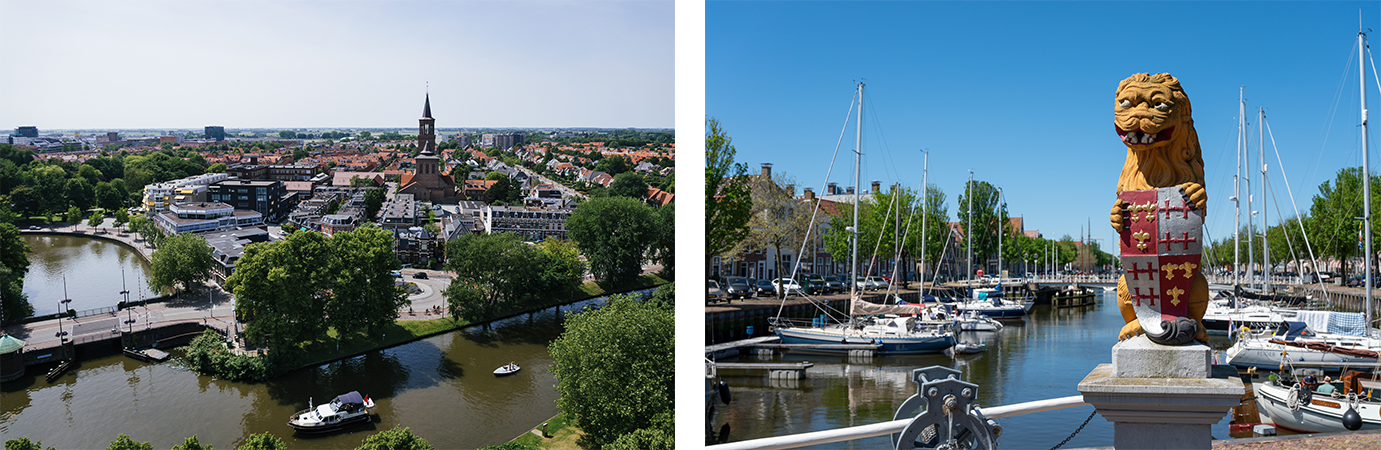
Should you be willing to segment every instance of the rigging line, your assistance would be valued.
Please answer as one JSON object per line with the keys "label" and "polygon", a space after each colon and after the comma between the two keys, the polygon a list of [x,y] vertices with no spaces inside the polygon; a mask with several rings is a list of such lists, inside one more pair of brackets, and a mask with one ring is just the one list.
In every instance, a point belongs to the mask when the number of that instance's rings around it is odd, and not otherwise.
{"label": "rigging line", "polygon": [[879,147],[883,156],[881,159],[885,160],[884,171],[887,177],[894,180],[901,180],[900,174],[895,172],[895,168],[898,166],[890,151],[885,135],[882,130],[880,116],[876,110],[874,105],[876,102],[872,100],[871,94],[868,92],[863,93],[869,101],[866,104],[873,118],[870,123],[879,137]]}
{"label": "rigging line", "polygon": [[[898,273],[900,268],[902,255],[902,249],[906,246],[909,236],[912,221],[917,210],[914,206],[909,209],[906,228],[902,235],[901,241],[896,250],[894,258],[894,269],[892,275],[892,282],[890,283],[884,299],[893,292],[891,288],[897,287],[899,293],[899,288],[896,282],[898,278]],[[898,204],[900,204],[900,199],[902,196],[902,191],[900,188],[895,190],[895,195],[898,199]]]}
{"label": "rigging line", "polygon": [[[1287,190],[1295,216],[1300,219],[1297,223],[1300,229],[1300,233],[1304,240],[1305,248],[1309,253],[1310,260],[1313,264],[1315,273],[1319,270],[1318,262],[1308,236],[1303,227],[1303,216],[1300,212],[1288,180],[1288,176],[1283,169],[1284,167],[1276,141],[1274,139],[1273,132],[1269,125],[1269,121],[1263,119],[1263,124],[1271,141],[1274,152],[1281,170],[1281,176]],[[1327,289],[1320,278],[1320,286],[1326,296],[1327,294]]]}
{"label": "rigging line", "polygon": [[1317,171],[1329,136],[1331,132],[1331,126],[1336,116],[1339,101],[1340,101],[1347,77],[1351,69],[1351,56],[1357,48],[1355,41],[1350,50],[1346,59],[1345,69],[1336,89],[1330,112],[1325,124],[1324,130],[1322,130],[1322,141],[1318,152],[1308,171],[1309,175],[1306,179],[1317,179]]}
{"label": "rigging line", "polygon": [[[878,264],[877,257],[883,235],[883,231],[879,229],[877,242],[869,260],[868,268],[864,273],[865,280],[869,275],[870,277],[871,271]],[[883,228],[886,228],[886,224],[891,215],[893,207],[893,203],[897,200],[896,196],[891,196],[893,197],[888,204],[888,209],[883,221]],[[869,203],[872,204],[878,193],[874,192],[870,194]]]}
{"label": "rigging line", "polygon": [[1374,62],[1374,58],[1371,54],[1369,44],[1365,48],[1368,56],[1371,57],[1372,74],[1373,74],[1375,80],[1379,90],[1381,90],[1381,79],[1376,72],[1376,67]]}
{"label": "rigging line", "polygon": [[[1285,219],[1281,213],[1281,209],[1272,184],[1267,183],[1267,187],[1270,193],[1270,198],[1275,206],[1279,222],[1278,226],[1287,243],[1288,256],[1296,265],[1297,270],[1298,268],[1299,253],[1296,250],[1293,242],[1288,231],[1288,226]],[[1296,219],[1298,222],[1298,215]]]}
{"label": "rigging line", "polygon": [[[828,186],[829,180],[834,166],[837,161],[838,152],[842,145],[842,140],[847,131],[850,118],[852,117],[853,107],[858,99],[858,94],[856,91],[851,97],[849,109],[844,120],[844,124],[841,129],[841,133],[837,141],[826,176],[821,188],[822,193]],[[810,230],[814,229],[815,223],[820,207],[820,202],[816,201],[812,211],[812,215],[810,223],[806,236],[802,243],[802,250],[797,254],[798,259],[796,264],[793,268],[792,279],[794,279],[796,274],[796,269],[799,268],[800,259],[809,240]],[[777,317],[783,313],[786,299],[783,297]],[[829,311],[823,311],[828,314]]]}

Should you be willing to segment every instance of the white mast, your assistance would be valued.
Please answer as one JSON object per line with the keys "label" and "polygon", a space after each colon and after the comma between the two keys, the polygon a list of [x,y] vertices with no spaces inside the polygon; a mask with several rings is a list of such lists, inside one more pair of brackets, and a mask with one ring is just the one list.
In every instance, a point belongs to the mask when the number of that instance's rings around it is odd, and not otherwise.
{"label": "white mast", "polygon": [[972,236],[973,232],[972,227],[972,198],[973,192],[972,188],[973,182],[973,172],[971,169],[968,184],[966,187],[966,194],[968,202],[968,209],[965,234],[966,240],[966,251],[967,269],[966,280],[972,280],[974,273],[972,267],[973,263],[972,256]]}
{"label": "white mast", "polygon": [[[1001,220],[998,225],[998,242],[999,246],[998,251],[998,257],[997,276],[1001,281],[1003,270],[1002,250],[1004,229],[1007,221],[1005,214],[1003,214]],[[999,199],[998,208],[1001,209],[1003,199],[1001,186],[999,188]]]}
{"label": "white mast", "polygon": [[1370,210],[1370,188],[1369,161],[1367,139],[1367,109],[1365,75],[1365,32],[1359,31],[1358,37],[1359,61],[1359,75],[1363,166],[1362,165],[1363,203],[1364,208],[1363,215],[1364,253],[1364,282],[1366,286],[1364,301],[1366,305],[1365,316],[1368,329],[1372,326],[1372,272],[1371,261],[1373,255]]}
{"label": "white mast", "polygon": [[923,182],[921,188],[921,203],[923,220],[922,223],[922,236],[920,274],[919,280],[922,290],[919,300],[924,301],[923,292],[926,264],[926,243],[928,219],[927,200],[928,174],[928,152],[923,152],[924,157],[923,170]]}
{"label": "white mast", "polygon": [[1260,182],[1263,199],[1261,201],[1262,231],[1263,260],[1262,258],[1263,284],[1263,293],[1268,293],[1271,287],[1270,284],[1271,269],[1269,256],[1268,239],[1268,203],[1266,175],[1267,167],[1264,161],[1264,108],[1259,108],[1258,131],[1259,129],[1258,153],[1261,171],[1261,175]]}
{"label": "white mast", "polygon": [[855,197],[853,206],[853,225],[850,275],[851,274],[851,291],[850,302],[856,295],[857,284],[858,250],[858,241],[861,233],[858,227],[860,203],[859,194],[859,188],[861,157],[861,124],[863,112],[863,102],[862,93],[864,84],[859,82],[857,86],[857,94],[859,102],[859,113],[857,122],[856,139],[855,181],[854,186]]}
{"label": "white mast", "polygon": [[1239,133],[1237,147],[1237,172],[1234,176],[1234,194],[1232,198],[1235,207],[1234,226],[1234,249],[1233,282],[1234,286],[1240,285],[1240,273],[1241,269],[1240,260],[1240,199],[1242,151],[1243,142],[1242,141],[1245,131],[1243,87],[1239,87]]}

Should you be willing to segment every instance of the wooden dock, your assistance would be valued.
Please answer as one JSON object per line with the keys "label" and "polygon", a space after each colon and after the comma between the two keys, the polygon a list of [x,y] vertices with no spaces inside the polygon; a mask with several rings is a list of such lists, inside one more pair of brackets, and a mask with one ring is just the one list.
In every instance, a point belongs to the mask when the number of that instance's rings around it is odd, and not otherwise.
{"label": "wooden dock", "polygon": [[161,362],[167,359],[169,355],[167,352],[155,349],[136,350],[130,349],[123,349],[124,354],[137,360],[145,362]]}
{"label": "wooden dock", "polygon": [[716,363],[716,371],[721,372],[728,370],[738,370],[750,372],[767,371],[770,378],[777,379],[796,379],[805,377],[806,369],[815,365],[810,362],[801,362],[799,363]]}

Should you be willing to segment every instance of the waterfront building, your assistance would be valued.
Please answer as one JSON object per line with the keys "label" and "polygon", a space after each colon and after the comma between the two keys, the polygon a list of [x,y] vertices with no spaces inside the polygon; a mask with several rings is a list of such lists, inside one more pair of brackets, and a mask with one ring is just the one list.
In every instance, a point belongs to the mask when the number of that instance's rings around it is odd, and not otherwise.
{"label": "waterfront building", "polygon": [[147,211],[152,214],[166,211],[170,205],[176,201],[175,196],[177,188],[203,186],[228,179],[229,175],[222,173],[209,173],[180,179],[150,184],[144,187],[143,203]]}
{"label": "waterfront building", "polygon": [[482,211],[485,233],[513,232],[520,235],[531,241],[537,242],[549,237],[566,239],[566,223],[575,208],[572,202],[546,207],[533,207],[485,206]]}
{"label": "waterfront building", "polygon": [[216,141],[224,141],[226,138],[225,130],[223,126],[206,126],[204,132],[205,138],[209,139],[213,139]]}
{"label": "waterfront building", "polygon": [[168,211],[153,216],[153,223],[168,234],[174,234],[220,230],[227,230],[241,227],[261,225],[263,221],[263,215],[256,211],[244,210],[236,210],[232,205],[216,202],[200,202],[198,203],[174,203],[168,207]]}
{"label": "waterfront building", "polygon": [[288,209],[294,202],[297,194],[286,191],[282,182],[277,180],[269,181],[232,178],[208,185],[209,201],[220,202],[232,205],[237,209],[253,210],[263,215],[268,221],[273,222],[281,220],[286,214]]}

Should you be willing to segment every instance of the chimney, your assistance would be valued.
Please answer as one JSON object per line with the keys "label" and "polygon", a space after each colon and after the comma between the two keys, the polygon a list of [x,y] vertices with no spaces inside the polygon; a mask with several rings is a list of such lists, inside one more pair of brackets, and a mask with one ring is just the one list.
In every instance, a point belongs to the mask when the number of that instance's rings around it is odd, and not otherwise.
{"label": "chimney", "polygon": [[876,194],[880,192],[880,181],[876,180],[873,180],[871,184],[871,192]]}
{"label": "chimney", "polygon": [[770,179],[771,175],[772,163],[761,163],[761,175],[765,178]]}
{"label": "chimney", "polygon": [[806,200],[815,200],[815,195],[811,187],[804,187],[803,190],[803,195]]}
{"label": "chimney", "polygon": [[826,195],[835,195],[839,194],[838,183],[834,182],[829,182],[827,188]]}
{"label": "chimney", "polygon": [[848,186],[847,188],[846,186],[845,194],[850,195],[854,194],[856,189],[852,186]]}

